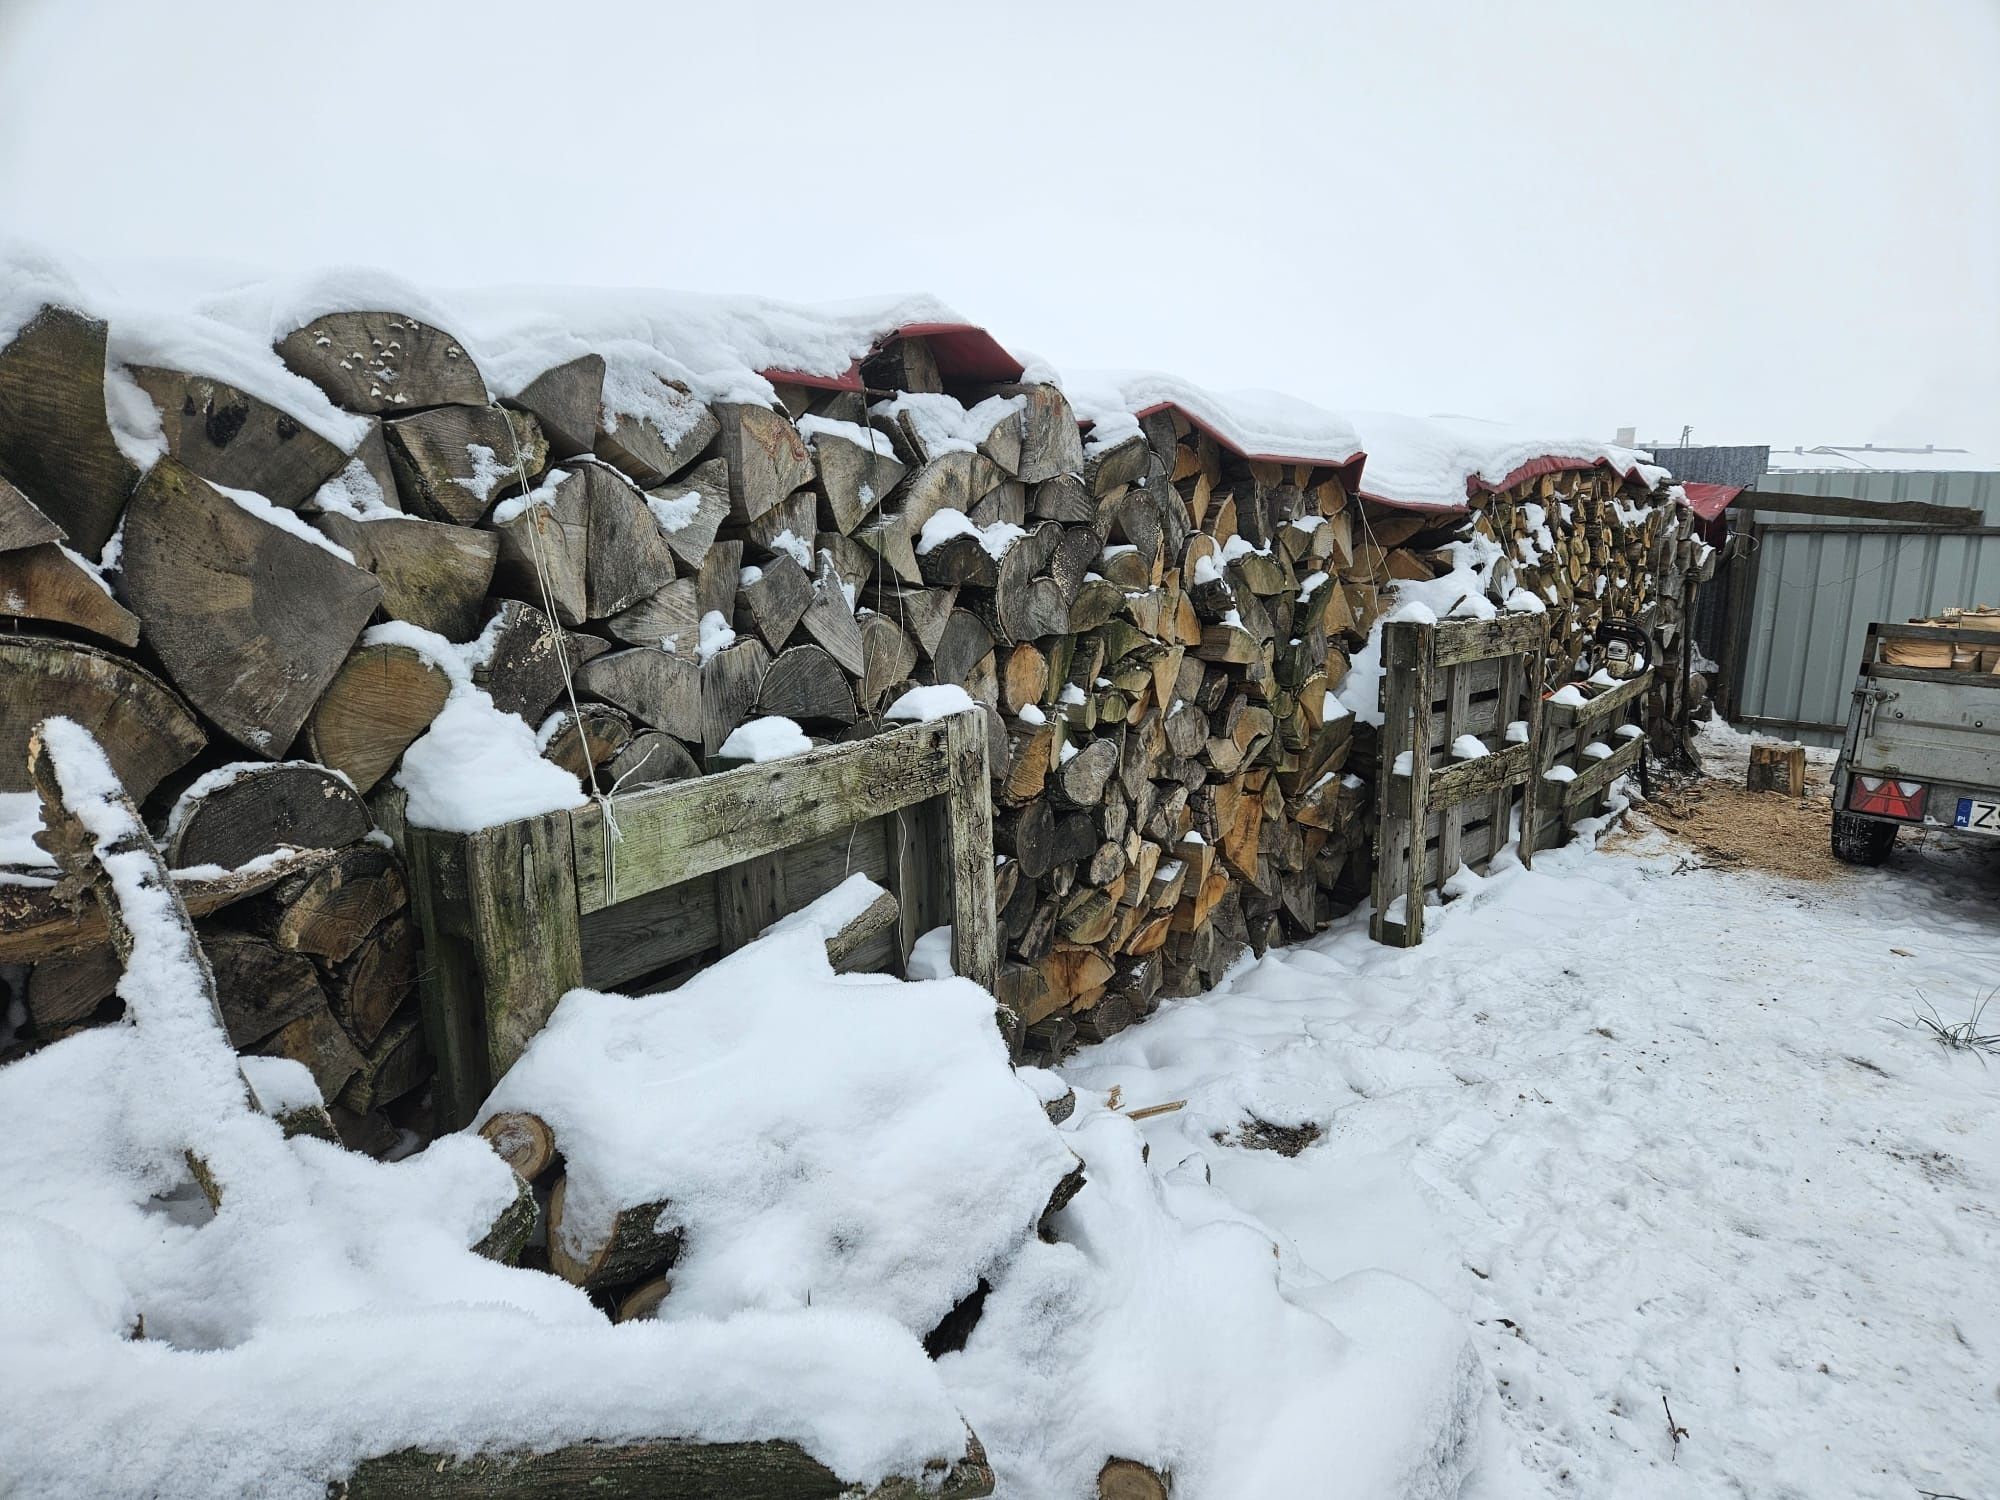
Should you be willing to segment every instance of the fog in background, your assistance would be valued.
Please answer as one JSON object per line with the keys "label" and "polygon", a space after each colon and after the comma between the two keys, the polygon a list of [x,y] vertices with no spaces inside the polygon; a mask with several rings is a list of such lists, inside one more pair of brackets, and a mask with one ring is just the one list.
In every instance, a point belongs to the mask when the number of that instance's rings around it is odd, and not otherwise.
{"label": "fog in background", "polygon": [[370,263],[440,286],[520,282],[663,286],[823,301],[894,289],[934,291],[1014,348],[1065,366],[1164,368],[1216,387],[1271,386],[1326,404],[1513,417],[1558,431],[1772,443],[1938,442],[2000,455],[2000,4],[1992,0],[1523,0],[1519,3],[930,4],[360,3],[0,0],[0,230],[83,255],[121,281],[134,257],[170,258],[213,274]]}

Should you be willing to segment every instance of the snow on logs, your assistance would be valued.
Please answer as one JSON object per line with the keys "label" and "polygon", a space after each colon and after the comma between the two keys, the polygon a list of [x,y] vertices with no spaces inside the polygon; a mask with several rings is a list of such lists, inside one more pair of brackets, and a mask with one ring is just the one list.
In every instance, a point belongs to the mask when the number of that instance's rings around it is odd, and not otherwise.
{"label": "snow on logs", "polygon": [[[220,884],[193,898],[240,1041],[304,1060],[356,1121],[422,1077],[410,985],[415,949],[392,856],[358,840],[392,811],[400,759],[461,690],[525,720],[544,756],[573,775],[628,789],[719,768],[722,748],[748,720],[785,719],[820,740],[870,733],[913,686],[955,686],[986,710],[991,751],[1004,999],[1037,1056],[1117,1030],[1167,996],[1206,988],[1243,949],[1314,931],[1366,890],[1370,696],[1341,693],[1392,588],[1417,589],[1439,612],[1539,606],[1552,614],[1552,681],[1595,666],[1594,629],[1609,618],[1677,608],[1690,542],[1675,509],[1614,468],[1584,466],[1477,491],[1464,512],[1395,510],[1351,492],[1351,468],[1248,458],[1171,405],[1091,426],[1053,384],[951,384],[923,337],[891,337],[863,362],[864,391],[776,383],[773,405],[701,396],[606,346],[492,384],[453,332],[396,310],[330,311],[278,339],[276,381],[307,382],[332,405],[309,424],[239,372],[134,367],[132,385],[159,409],[155,457],[143,471],[105,399],[106,326],[50,307],[0,350],[0,606],[22,633],[0,639],[0,791],[24,789],[26,737],[57,710],[87,724],[131,790],[156,815],[198,775],[172,847],[202,836],[225,876],[256,854],[310,845],[327,861],[224,901]],[[0,911],[71,934],[27,979],[33,1040],[114,1008],[101,955],[16,891]],[[302,938],[298,902],[342,911],[338,938]]]}

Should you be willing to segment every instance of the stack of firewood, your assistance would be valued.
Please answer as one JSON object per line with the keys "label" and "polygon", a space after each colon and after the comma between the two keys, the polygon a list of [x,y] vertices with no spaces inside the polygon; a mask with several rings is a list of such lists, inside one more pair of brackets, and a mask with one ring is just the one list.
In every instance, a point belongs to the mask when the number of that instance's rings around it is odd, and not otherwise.
{"label": "stack of firewood", "polygon": [[[143,473],[111,435],[105,409],[105,326],[50,307],[0,355],[0,600],[16,631],[0,639],[0,791],[24,788],[21,748],[37,720],[58,711],[84,722],[156,820],[194,782],[168,836],[175,863],[213,866],[205,920],[222,989],[259,997],[238,1042],[300,1056],[360,1118],[422,1081],[411,996],[418,964],[394,853],[363,840],[375,822],[399,832],[393,773],[453,688],[416,631],[365,629],[394,620],[465,646],[471,681],[539,731],[547,757],[607,790],[713,771],[731,731],[751,717],[784,716],[821,741],[869,733],[912,684],[957,684],[988,711],[1006,999],[1038,1054],[1112,1032],[1168,995],[1198,992],[1244,949],[1316,929],[1366,891],[1372,736],[1334,697],[1396,582],[1440,576],[1468,525],[1510,550],[1488,591],[1532,588],[1556,615],[1554,684],[1594,661],[1590,641],[1603,618],[1652,609],[1686,525],[1639,487],[1599,473],[1563,474],[1478,500],[1468,516],[1397,513],[1351,494],[1351,470],[1243,458],[1169,406],[1117,434],[1085,431],[1055,385],[951,387],[923,337],[891,338],[862,364],[863,390],[776,385],[776,406],[704,401],[653,375],[639,394],[597,354],[570,359],[497,401],[469,351],[447,332],[395,312],[332,312],[279,341],[282,362],[365,423],[366,439],[345,451],[258,397],[193,371],[130,371],[160,411],[167,453]],[[33,887],[2,888],[27,973],[31,1041],[111,1009],[104,955],[32,950]],[[275,885],[228,872],[290,846],[343,851]],[[59,1008],[37,1009],[34,992],[81,963],[95,976]],[[189,843],[226,797],[247,833]],[[254,774],[196,775],[247,758],[286,764]]]}

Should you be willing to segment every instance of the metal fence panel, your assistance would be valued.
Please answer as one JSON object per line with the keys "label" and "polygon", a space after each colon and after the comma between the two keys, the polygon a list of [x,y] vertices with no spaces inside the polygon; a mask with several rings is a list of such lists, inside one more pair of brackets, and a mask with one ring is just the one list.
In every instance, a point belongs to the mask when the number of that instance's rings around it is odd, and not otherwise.
{"label": "metal fence panel", "polygon": [[[2000,535],[1956,534],[1918,526],[1881,527],[1862,520],[1766,514],[1751,621],[1737,718],[1820,745],[1837,744],[1844,725],[1852,679],[1868,623],[1930,615],[1949,606],[2000,603]],[[1877,502],[1910,501],[1977,508],[1988,528],[2000,528],[2000,472],[1837,472],[1762,476],[1759,491],[1844,496]],[[1753,494],[1738,503],[1754,507]]]}

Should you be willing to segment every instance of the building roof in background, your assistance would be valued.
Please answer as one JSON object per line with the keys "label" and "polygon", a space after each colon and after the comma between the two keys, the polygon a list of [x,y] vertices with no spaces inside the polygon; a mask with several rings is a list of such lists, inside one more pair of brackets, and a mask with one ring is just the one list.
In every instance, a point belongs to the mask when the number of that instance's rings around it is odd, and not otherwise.
{"label": "building roof in background", "polygon": [[1962,448],[1933,446],[1860,445],[1774,446],[1769,449],[1768,473],[1816,472],[2000,471],[2000,463]]}
{"label": "building roof in background", "polygon": [[1738,446],[1714,446],[1655,447],[1651,450],[1655,462],[1665,467],[1681,482],[1744,487],[1754,485],[1758,477],[1767,472],[1770,449],[1760,445]]}

